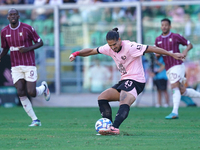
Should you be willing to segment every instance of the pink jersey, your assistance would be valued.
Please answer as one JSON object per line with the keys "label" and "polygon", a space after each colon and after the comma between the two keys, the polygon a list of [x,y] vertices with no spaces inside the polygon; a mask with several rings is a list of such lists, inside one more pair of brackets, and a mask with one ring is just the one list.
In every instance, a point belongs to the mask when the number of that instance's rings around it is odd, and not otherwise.
{"label": "pink jersey", "polygon": [[[175,53],[180,53],[179,46],[179,44],[185,45],[184,46],[189,44],[191,42],[187,40],[184,37],[179,34],[171,33],[171,32],[166,36],[164,36],[160,35],[160,36],[156,38],[155,43],[156,46],[164,49],[170,52]],[[165,69],[167,70],[173,66],[182,64],[182,61],[181,60],[177,60],[170,56],[163,56],[163,57],[165,64]]]}
{"label": "pink jersey", "polygon": [[10,55],[11,63],[12,67],[21,65],[28,66],[35,66],[35,57],[34,50],[24,53],[20,53],[18,48],[21,47],[28,47],[33,45],[32,41],[35,43],[42,39],[40,39],[40,38],[34,29],[29,25],[19,22],[19,23],[18,27],[14,28],[11,28],[10,24],[1,30],[1,47],[4,48],[9,48],[10,50]]}
{"label": "pink jersey", "polygon": [[114,60],[118,68],[121,73],[121,80],[127,79],[131,79],[136,81],[138,82],[145,83],[145,75],[142,62],[142,58],[141,57],[144,53],[147,48],[147,46],[145,45],[139,44],[135,42],[131,42],[127,40],[123,40],[122,43],[122,48],[118,53],[113,51],[109,46],[108,44],[107,44],[103,46],[99,47],[98,52],[112,57]]}

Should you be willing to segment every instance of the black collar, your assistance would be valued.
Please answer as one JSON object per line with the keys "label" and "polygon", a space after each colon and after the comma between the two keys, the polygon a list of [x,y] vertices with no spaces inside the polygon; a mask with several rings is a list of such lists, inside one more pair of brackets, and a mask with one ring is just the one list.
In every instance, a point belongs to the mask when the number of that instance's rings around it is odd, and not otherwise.
{"label": "black collar", "polygon": [[122,47],[122,45],[119,50],[116,52],[119,53],[121,51]]}

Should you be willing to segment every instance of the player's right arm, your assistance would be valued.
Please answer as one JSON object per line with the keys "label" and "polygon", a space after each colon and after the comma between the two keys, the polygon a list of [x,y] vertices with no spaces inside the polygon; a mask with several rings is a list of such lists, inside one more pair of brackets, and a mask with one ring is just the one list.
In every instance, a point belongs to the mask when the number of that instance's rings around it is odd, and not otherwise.
{"label": "player's right arm", "polygon": [[7,54],[9,50],[9,48],[3,48],[2,52],[0,54],[0,61],[1,63],[1,58]]}
{"label": "player's right arm", "polygon": [[77,51],[73,53],[69,56],[70,61],[76,60],[75,59],[75,57],[78,56],[84,56],[82,57],[93,55],[98,54],[97,49],[98,48],[91,49],[93,48],[85,48],[87,49],[83,49],[79,51]]}

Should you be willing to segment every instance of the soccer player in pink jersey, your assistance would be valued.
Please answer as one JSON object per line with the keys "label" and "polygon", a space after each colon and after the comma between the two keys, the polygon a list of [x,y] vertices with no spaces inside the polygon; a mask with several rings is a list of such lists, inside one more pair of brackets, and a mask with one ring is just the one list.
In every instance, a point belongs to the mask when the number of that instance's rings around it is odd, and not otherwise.
{"label": "soccer player in pink jersey", "polygon": [[[149,46],[126,40],[121,40],[118,32],[118,28],[114,28],[114,29],[108,32],[106,36],[107,43],[103,46],[96,48],[88,48],[75,52],[70,55],[70,61],[74,60],[76,56],[86,56],[93,55],[101,53],[112,57],[121,73],[121,80],[117,84],[101,93],[98,98],[98,101],[100,112],[103,118],[108,118],[113,122],[113,126],[106,130],[100,130],[99,133],[103,135],[116,134],[120,134],[119,127],[122,122],[126,119],[129,113],[130,107],[136,99],[139,94],[143,91],[145,84],[146,80],[145,79],[145,75],[142,63],[142,59],[141,56],[145,53],[153,52],[166,55],[170,55],[176,59],[184,59],[183,54],[177,53],[171,53],[161,48],[153,46]],[[119,101],[119,109],[116,115],[114,122],[112,120],[112,112],[111,108],[109,104],[112,101]]]}
{"label": "soccer player in pink jersey", "polygon": [[[163,57],[165,64],[165,68],[167,72],[167,76],[171,85],[173,92],[172,99],[173,97],[173,109],[171,113],[167,116],[164,118],[169,119],[177,119],[178,117],[178,110],[181,97],[181,95],[191,97],[200,97],[200,93],[191,88],[185,88],[184,84],[186,80],[185,75],[185,67],[182,60],[177,60],[170,56],[167,56],[163,55]],[[166,50],[171,53],[180,53],[179,46],[180,44],[187,47],[183,50],[182,54],[186,57],[189,50],[193,47],[189,40],[186,40],[184,37],[179,34],[174,33],[170,32],[171,26],[171,22],[169,19],[165,18],[166,19],[161,20],[161,25],[162,35],[158,36],[155,41],[155,45]]]}
{"label": "soccer player in pink jersey", "polygon": [[[7,54],[10,48],[11,70],[12,74],[13,82],[17,90],[17,93],[19,97],[24,109],[29,116],[31,117],[32,121],[32,123],[28,126],[41,126],[41,122],[40,121],[35,114],[30,101],[27,96],[27,94],[32,97],[35,97],[44,94],[45,99],[48,101],[50,98],[50,92],[47,84],[44,80],[41,85],[42,86],[36,87],[37,73],[37,69],[35,65],[35,57],[34,50],[42,46],[43,42],[34,29],[34,28],[29,25],[23,23],[19,21],[19,11],[13,8],[8,11],[8,15],[7,17],[10,23],[10,24],[1,30],[1,46],[3,49],[0,55],[0,61],[3,56]],[[33,41],[35,44],[31,43]]]}

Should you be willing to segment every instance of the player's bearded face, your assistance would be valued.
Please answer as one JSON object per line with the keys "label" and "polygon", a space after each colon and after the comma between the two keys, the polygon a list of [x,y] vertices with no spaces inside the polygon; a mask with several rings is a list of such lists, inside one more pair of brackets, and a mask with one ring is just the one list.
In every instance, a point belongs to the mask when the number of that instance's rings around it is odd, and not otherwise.
{"label": "player's bearded face", "polygon": [[163,33],[164,34],[168,34],[170,30],[171,27],[167,21],[162,21],[161,25],[161,29]]}
{"label": "player's bearded face", "polygon": [[120,50],[121,44],[121,40],[119,39],[120,40],[115,41],[117,40],[107,40],[107,42],[110,47],[114,52],[118,52]]}

